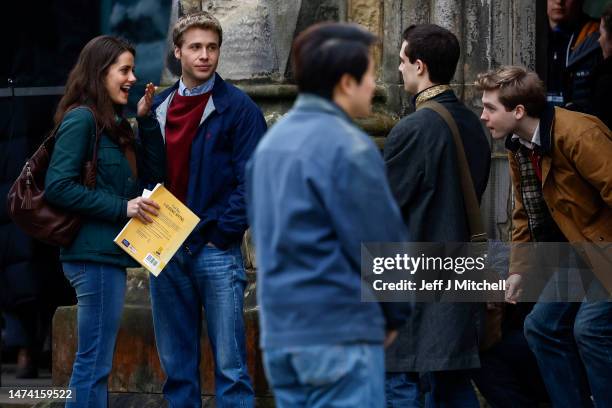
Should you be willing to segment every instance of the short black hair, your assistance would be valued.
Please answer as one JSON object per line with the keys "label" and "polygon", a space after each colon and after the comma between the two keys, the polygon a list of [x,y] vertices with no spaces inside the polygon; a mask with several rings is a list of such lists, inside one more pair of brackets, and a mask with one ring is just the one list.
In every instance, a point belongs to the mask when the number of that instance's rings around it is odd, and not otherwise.
{"label": "short black hair", "polygon": [[403,33],[402,37],[408,44],[405,50],[406,55],[412,64],[418,59],[422,60],[427,66],[429,74],[430,81],[436,84],[448,84],[453,78],[460,55],[460,48],[458,39],[453,33],[444,28],[434,24],[422,24],[409,26]]}
{"label": "short black hair", "polygon": [[295,79],[300,92],[312,93],[328,99],[332,99],[334,88],[344,74],[350,74],[359,84],[368,68],[370,56],[370,47],[378,41],[376,36],[357,24],[325,22],[313,25],[298,35],[292,46],[292,66]]}

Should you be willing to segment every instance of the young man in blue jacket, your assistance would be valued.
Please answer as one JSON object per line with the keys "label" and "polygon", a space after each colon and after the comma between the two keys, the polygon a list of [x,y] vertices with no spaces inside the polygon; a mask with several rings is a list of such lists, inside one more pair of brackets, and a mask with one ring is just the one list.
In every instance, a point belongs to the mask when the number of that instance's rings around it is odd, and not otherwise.
{"label": "young man in blue jacket", "polygon": [[397,305],[361,302],[360,245],[364,242],[406,241],[406,231],[387,182],[381,154],[368,136],[353,123],[352,119],[370,114],[372,97],[375,89],[375,71],[370,48],[377,38],[359,26],[327,22],[309,28],[295,40],[292,53],[294,73],[300,94],[292,110],[262,139],[247,169],[247,183],[249,211],[258,263],[258,303],[260,307],[261,344],[267,376],[275,395],[277,407],[384,407],[384,359],[383,342],[392,340],[404,317]]}
{"label": "young man in blue jacket", "polygon": [[248,226],[244,196],[244,166],[267,127],[262,113],[246,94],[224,81],[216,72],[222,39],[222,29],[217,19],[204,11],[179,18],[173,30],[175,57],[181,62],[182,74],[180,80],[156,98],[153,108],[165,138],[167,155],[167,173],[166,186],[202,220],[160,275],[151,279],[151,294],[156,342],[162,366],[167,376],[163,391],[172,407],[201,407],[201,395],[199,370],[202,305],[206,312],[207,331],[215,361],[216,407],[252,407],[254,402],[253,388],[247,371],[243,314],[243,301],[246,279],[240,248],[243,235]]}

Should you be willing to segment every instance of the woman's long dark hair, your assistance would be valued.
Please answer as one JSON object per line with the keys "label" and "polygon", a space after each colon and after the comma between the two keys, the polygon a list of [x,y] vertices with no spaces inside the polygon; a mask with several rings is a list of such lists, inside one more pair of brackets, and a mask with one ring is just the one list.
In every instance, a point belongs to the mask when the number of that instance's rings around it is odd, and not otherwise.
{"label": "woman's long dark hair", "polygon": [[119,56],[126,51],[135,56],[135,50],[127,41],[113,36],[103,35],[94,38],[87,43],[81,51],[77,62],[69,74],[65,89],[65,93],[60,101],[54,117],[55,125],[59,126],[66,112],[75,107],[82,105],[86,105],[94,111],[96,118],[97,126],[105,130],[109,137],[118,144],[122,146],[132,144],[134,137],[128,122],[124,120],[116,120],[120,112],[111,99],[105,86],[105,80],[110,66],[117,61]]}

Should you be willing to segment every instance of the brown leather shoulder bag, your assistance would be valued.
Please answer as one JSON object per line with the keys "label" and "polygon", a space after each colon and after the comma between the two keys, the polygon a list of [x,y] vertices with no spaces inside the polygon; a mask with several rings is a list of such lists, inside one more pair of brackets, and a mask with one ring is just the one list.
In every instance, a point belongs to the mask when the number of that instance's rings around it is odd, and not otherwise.
{"label": "brown leather shoulder bag", "polygon": [[[20,174],[9,191],[7,198],[8,213],[13,222],[31,237],[49,244],[64,247],[69,246],[75,238],[82,224],[82,217],[78,214],[52,205],[45,200],[44,194],[45,178],[57,136],[58,125],[30,158],[26,162]],[[95,188],[96,180],[96,170],[99,140],[100,136],[94,112],[86,107],[91,112],[95,125],[95,139],[92,159],[84,162],[82,172],[82,184],[91,189]]]}

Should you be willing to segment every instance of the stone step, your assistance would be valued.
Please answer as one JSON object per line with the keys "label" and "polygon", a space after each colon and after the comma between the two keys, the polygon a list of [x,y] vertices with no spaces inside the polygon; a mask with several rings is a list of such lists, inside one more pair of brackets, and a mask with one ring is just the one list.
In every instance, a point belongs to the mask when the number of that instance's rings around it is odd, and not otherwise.
{"label": "stone step", "polygon": [[[129,393],[160,394],[165,378],[157,355],[148,287],[149,274],[142,268],[128,270],[128,288],[114,355],[112,371],[109,378],[109,393]],[[54,316],[52,329],[53,359],[53,385],[66,387],[69,381],[77,345],[76,326],[76,306],[58,308]],[[264,374],[259,341],[258,318],[255,297],[254,276],[245,291],[244,313],[246,336],[247,364],[257,397],[270,397],[270,392]],[[201,340],[202,353],[200,365],[201,382],[203,395],[214,395],[214,368],[212,354],[207,335],[204,321]]]}
{"label": "stone step", "polygon": [[39,369],[39,374],[38,378],[32,379],[19,379],[15,377],[16,369],[16,364],[2,364],[2,378],[1,376],[2,391],[0,394],[0,408],[19,408],[32,407],[37,401],[9,399],[8,394],[8,389],[31,388],[44,388],[52,386],[51,372],[47,369]]}

